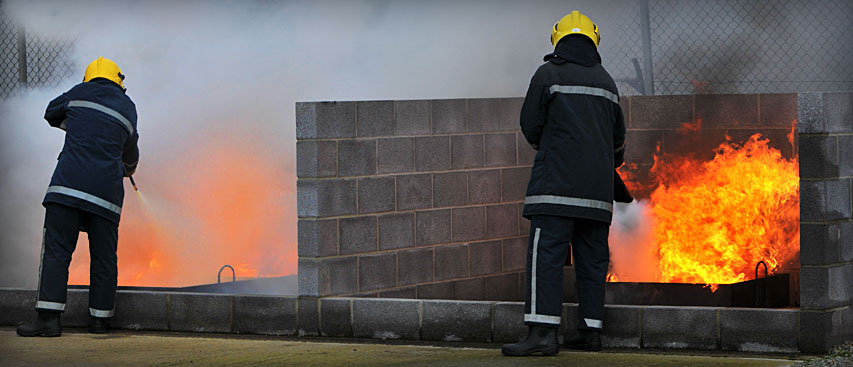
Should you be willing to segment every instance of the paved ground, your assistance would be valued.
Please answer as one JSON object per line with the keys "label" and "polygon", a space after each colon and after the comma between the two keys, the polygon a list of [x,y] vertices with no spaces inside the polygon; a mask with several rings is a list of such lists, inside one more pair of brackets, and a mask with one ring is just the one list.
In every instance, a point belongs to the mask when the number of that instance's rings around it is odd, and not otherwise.
{"label": "paved ground", "polygon": [[308,341],[279,338],[266,338],[224,335],[201,335],[196,334],[116,332],[99,336],[66,330],[61,338],[19,338],[11,328],[0,328],[0,366],[47,366],[62,367],[85,366],[276,366],[469,366],[473,367],[530,366],[660,366],[788,366],[798,361],[777,356],[713,355],[679,355],[663,352],[655,353],[628,351],[609,351],[605,353],[587,353],[562,351],[558,356],[517,358],[503,357],[494,345],[467,347],[362,343],[357,341],[346,343],[317,340]]}

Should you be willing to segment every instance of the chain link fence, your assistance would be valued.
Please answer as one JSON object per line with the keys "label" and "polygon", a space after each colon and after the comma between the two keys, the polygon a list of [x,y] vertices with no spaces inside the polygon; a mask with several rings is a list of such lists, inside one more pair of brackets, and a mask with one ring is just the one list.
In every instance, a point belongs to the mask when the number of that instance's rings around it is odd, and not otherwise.
{"label": "chain link fence", "polygon": [[[772,93],[853,90],[853,0],[623,0],[616,6],[611,6],[610,24],[602,24],[603,35],[601,49],[605,65],[617,81],[622,95],[717,93]],[[73,40],[53,40],[30,35],[12,21],[0,7],[0,98],[7,98],[21,86],[55,86],[74,72],[69,56],[74,44]]]}
{"label": "chain link fence", "polygon": [[27,34],[24,28],[15,24],[0,3],[0,46],[2,50],[0,54],[0,99],[8,98],[18,91],[20,86],[45,87],[52,87],[56,86],[74,73],[74,65],[70,57],[74,44],[73,40],[65,39],[53,39]]}

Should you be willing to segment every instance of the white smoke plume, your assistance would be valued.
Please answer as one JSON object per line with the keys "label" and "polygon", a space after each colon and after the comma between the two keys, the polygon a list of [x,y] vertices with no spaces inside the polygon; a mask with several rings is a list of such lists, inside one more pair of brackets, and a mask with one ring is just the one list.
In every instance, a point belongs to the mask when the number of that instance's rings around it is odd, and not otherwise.
{"label": "white smoke plume", "polygon": [[[269,220],[247,230],[263,232],[256,237],[267,256],[245,260],[261,274],[290,274],[296,271],[295,135],[294,104],[299,101],[504,97],[522,96],[543,55],[550,51],[550,28],[563,14],[579,9],[599,23],[604,39],[600,48],[607,66],[609,37],[614,37],[622,2],[578,1],[570,3],[554,0],[537,2],[499,1],[289,1],[4,1],[4,10],[32,36],[74,39],[73,61],[79,73],[55,88],[30,89],[0,104],[0,201],[4,202],[0,216],[0,286],[35,287],[44,210],[40,204],[63,141],[63,132],[49,127],[42,118],[47,102],[80,81],[86,64],[100,55],[115,60],[125,72],[128,95],[136,102],[139,115],[141,161],[136,179],[155,216],[180,231],[163,235],[178,237],[185,248],[176,249],[172,265],[185,268],[204,267],[204,279],[174,278],[173,286],[210,282],[222,261],[210,247],[223,244],[238,249],[245,244],[224,242],[218,235],[202,230],[196,218],[199,210],[216,212],[203,204],[207,190],[219,184],[204,167],[217,167],[209,161],[223,159],[215,151],[220,144],[245,153],[251,163],[258,161],[281,182],[250,190],[268,190],[267,205],[252,210],[270,210]],[[138,202],[127,184],[123,223],[128,223]],[[133,251],[122,244],[135,235],[121,232],[118,253]],[[79,264],[86,255],[81,247],[73,260]],[[120,275],[129,271],[120,261]]]}

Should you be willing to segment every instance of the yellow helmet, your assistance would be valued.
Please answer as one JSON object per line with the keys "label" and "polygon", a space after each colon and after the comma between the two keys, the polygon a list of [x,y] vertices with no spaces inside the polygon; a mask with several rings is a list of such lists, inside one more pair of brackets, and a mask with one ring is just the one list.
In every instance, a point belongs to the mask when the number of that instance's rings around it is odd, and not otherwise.
{"label": "yellow helmet", "polygon": [[597,26],[586,16],[577,11],[572,11],[570,14],[566,15],[555,24],[552,31],[551,40],[552,45],[556,46],[560,39],[569,34],[580,34],[589,37],[594,43],[596,47],[599,45],[600,37]]}
{"label": "yellow helmet", "polygon": [[113,61],[103,57],[99,57],[87,66],[84,76],[83,82],[88,82],[95,78],[104,78],[112,81],[119,85],[123,90],[124,88],[123,81],[125,77],[117,64]]}

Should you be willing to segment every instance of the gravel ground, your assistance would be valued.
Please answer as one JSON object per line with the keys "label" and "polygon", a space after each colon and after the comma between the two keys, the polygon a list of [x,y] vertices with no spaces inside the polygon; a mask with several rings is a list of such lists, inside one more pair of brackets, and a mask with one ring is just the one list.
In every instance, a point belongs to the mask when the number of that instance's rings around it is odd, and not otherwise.
{"label": "gravel ground", "polygon": [[853,367],[853,341],[849,341],[833,348],[827,356],[818,359],[814,359],[795,365],[797,367]]}

